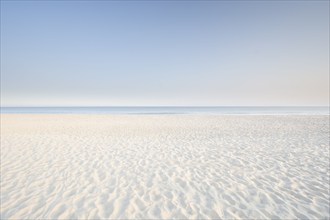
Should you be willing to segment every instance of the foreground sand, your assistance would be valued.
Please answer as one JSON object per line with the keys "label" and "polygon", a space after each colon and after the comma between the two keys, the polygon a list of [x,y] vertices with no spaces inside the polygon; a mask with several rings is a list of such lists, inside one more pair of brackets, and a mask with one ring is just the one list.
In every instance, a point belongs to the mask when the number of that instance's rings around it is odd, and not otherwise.
{"label": "foreground sand", "polygon": [[75,219],[144,218],[167,218],[292,218],[317,219],[330,217],[329,208],[329,116],[251,116],[133,115],[120,116],[100,115],[1,115],[1,219],[44,218]]}

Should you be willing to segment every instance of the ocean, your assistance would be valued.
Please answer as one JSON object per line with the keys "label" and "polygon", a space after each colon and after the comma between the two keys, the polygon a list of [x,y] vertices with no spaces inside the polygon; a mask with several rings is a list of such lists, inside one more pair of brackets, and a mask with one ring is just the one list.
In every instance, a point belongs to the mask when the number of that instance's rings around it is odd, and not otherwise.
{"label": "ocean", "polygon": [[197,114],[232,115],[329,115],[329,107],[226,107],[217,107],[219,106],[211,107],[161,107],[157,106],[151,107],[128,107],[123,107],[1,107],[1,114],[126,114],[124,115],[131,114]]}

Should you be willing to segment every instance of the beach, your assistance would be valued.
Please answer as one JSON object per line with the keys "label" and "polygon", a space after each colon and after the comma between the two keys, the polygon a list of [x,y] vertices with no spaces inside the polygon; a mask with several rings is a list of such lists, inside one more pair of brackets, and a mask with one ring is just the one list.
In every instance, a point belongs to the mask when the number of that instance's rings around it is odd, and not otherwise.
{"label": "beach", "polygon": [[1,114],[1,219],[220,219],[271,219],[290,219],[294,218],[307,219],[330,219],[329,116],[325,115],[182,115],[171,114],[157,115],[57,114]]}

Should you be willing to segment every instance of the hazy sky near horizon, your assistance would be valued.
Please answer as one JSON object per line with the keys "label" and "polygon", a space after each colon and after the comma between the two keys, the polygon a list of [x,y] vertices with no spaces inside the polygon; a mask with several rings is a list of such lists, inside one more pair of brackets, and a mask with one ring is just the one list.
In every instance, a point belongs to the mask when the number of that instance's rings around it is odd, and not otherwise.
{"label": "hazy sky near horizon", "polygon": [[64,106],[163,105],[253,105],[329,105],[329,1],[234,1],[177,2],[155,1],[126,2],[112,1],[1,1],[1,106]]}

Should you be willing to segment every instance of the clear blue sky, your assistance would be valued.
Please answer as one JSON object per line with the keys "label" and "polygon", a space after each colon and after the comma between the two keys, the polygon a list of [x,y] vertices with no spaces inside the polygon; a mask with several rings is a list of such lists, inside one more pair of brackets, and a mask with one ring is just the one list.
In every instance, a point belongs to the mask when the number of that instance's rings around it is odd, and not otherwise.
{"label": "clear blue sky", "polygon": [[262,1],[177,2],[151,1],[132,2],[84,1],[1,1],[1,106],[68,106],[159,105],[303,105],[329,105],[329,1],[274,1],[270,2]]}

